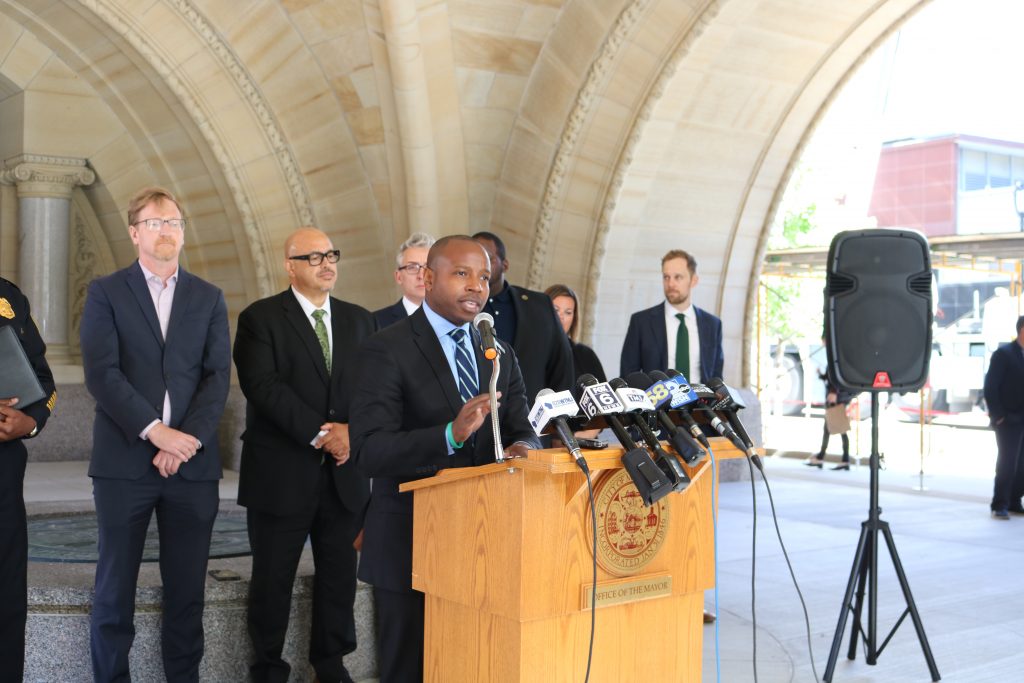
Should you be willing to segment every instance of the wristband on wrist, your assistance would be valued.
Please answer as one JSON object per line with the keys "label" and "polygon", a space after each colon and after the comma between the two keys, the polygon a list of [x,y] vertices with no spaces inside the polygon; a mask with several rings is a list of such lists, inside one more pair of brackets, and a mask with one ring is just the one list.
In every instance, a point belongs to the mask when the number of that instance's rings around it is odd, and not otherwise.
{"label": "wristband on wrist", "polygon": [[450,446],[454,449],[458,449],[463,447],[464,442],[457,442],[454,438],[452,429],[453,423],[449,422],[446,427],[445,433],[448,442]]}

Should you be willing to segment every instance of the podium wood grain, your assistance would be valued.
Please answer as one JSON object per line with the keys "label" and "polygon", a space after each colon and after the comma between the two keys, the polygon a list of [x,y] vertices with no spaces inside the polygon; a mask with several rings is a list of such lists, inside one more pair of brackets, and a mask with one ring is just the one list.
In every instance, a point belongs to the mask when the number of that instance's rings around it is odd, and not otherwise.
{"label": "podium wood grain", "polygon": [[[424,671],[426,681],[492,682],[531,681],[583,682],[590,634],[590,610],[582,605],[583,588],[592,585],[591,522],[585,477],[564,450],[532,451],[527,459],[480,467],[441,471],[439,475],[402,486],[415,492],[413,567],[413,587],[426,594]],[[685,491],[663,498],[669,505],[669,531],[658,554],[629,580],[668,575],[672,578],[671,595],[628,603],[598,607],[591,681],[669,680],[699,682],[701,673],[703,591],[713,587],[712,475],[708,460],[689,470],[693,481]],[[619,450],[586,453],[595,483],[621,467]],[[713,443],[718,460],[743,455],[720,439]],[[598,567],[598,584],[623,580]]]}

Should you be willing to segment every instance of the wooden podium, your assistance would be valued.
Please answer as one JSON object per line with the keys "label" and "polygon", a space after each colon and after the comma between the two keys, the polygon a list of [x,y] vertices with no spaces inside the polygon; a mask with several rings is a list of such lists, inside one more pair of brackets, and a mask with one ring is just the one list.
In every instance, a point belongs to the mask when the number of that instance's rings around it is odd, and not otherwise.
{"label": "wooden podium", "polygon": [[[593,565],[591,513],[585,476],[563,449],[532,450],[527,458],[478,467],[446,470],[431,478],[404,484],[402,491],[415,491],[413,566],[412,586],[425,594],[425,681],[469,683],[526,681],[583,682],[590,638]],[[598,600],[591,681],[701,681],[703,591],[713,587],[712,469],[707,457],[688,472],[693,481],[683,492],[673,493],[649,508],[642,506],[620,463],[621,449],[585,452],[594,484],[599,524]],[[717,460],[744,456],[721,438],[711,440]]]}

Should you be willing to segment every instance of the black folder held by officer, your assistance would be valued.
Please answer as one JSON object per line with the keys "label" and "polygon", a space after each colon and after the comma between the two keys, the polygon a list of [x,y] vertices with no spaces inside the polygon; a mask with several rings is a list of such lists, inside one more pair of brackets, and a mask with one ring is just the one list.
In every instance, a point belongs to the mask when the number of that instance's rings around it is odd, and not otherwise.
{"label": "black folder held by officer", "polygon": [[[13,283],[0,278],[0,329],[7,327],[13,331],[46,397],[30,403],[19,396],[10,395],[8,387],[0,384],[0,681],[21,681],[23,676],[26,618],[27,614],[27,536],[23,486],[27,455],[23,440],[36,436],[44,426],[56,402],[56,392],[52,374],[45,358],[45,345],[31,316],[28,300]],[[6,366],[13,366],[13,359],[7,353],[1,361]]]}

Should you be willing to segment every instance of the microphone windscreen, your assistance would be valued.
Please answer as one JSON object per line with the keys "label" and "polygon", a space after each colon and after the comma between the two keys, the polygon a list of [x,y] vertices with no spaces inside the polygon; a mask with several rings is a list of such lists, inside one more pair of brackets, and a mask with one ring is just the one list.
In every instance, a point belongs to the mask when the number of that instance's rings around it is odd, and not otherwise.
{"label": "microphone windscreen", "polygon": [[480,312],[474,317],[473,322],[474,327],[478,328],[482,322],[486,322],[490,326],[493,328],[494,324],[494,319],[489,313],[485,312]]}
{"label": "microphone windscreen", "polygon": [[638,389],[646,390],[652,386],[655,382],[650,376],[645,373],[640,371],[636,371],[631,373],[624,378],[630,387]]}

